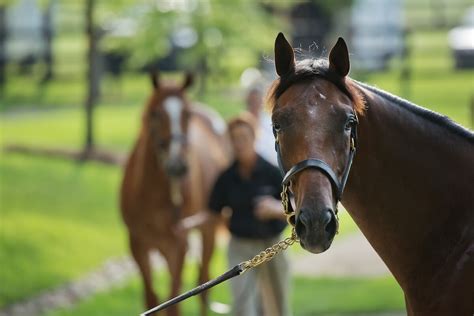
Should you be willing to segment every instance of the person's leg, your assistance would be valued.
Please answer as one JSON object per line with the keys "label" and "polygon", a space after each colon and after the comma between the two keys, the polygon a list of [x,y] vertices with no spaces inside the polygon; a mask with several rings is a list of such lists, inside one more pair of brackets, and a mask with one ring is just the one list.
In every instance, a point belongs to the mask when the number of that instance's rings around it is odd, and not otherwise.
{"label": "person's leg", "polygon": [[[261,290],[265,316],[287,316],[291,315],[291,311],[289,302],[290,282],[289,265],[285,253],[281,253],[276,256],[270,261],[262,265],[259,275],[260,288]],[[269,247],[278,241],[278,238],[266,241],[266,247]]]}
{"label": "person's leg", "polygon": [[[257,276],[257,272],[254,268],[235,278],[231,279],[231,290],[233,299],[232,310],[232,314],[235,316],[260,316],[258,312],[258,299]],[[238,264],[250,258],[249,253],[252,253],[253,250],[247,241],[242,241],[235,237],[231,237],[228,248],[228,261],[229,267],[233,267]]]}

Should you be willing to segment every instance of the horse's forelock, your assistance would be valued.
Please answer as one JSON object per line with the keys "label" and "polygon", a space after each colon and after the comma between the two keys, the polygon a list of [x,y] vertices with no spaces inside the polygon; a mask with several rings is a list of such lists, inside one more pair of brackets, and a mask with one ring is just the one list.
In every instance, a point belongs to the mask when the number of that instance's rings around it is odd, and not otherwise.
{"label": "horse's forelock", "polygon": [[266,101],[267,109],[271,112],[275,107],[277,99],[291,86],[297,83],[314,80],[314,79],[319,78],[327,80],[334,84],[345,94],[350,98],[353,103],[354,109],[357,113],[361,115],[364,113],[365,105],[365,100],[359,92],[354,82],[348,77],[342,78],[329,69],[329,63],[327,59],[304,59],[296,63],[295,71],[284,77],[279,78],[273,82],[267,93]]}

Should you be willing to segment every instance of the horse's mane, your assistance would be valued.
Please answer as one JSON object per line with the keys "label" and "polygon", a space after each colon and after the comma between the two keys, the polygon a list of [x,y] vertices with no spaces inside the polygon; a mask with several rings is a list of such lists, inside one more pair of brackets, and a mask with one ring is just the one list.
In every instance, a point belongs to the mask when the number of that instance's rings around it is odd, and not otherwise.
{"label": "horse's mane", "polygon": [[437,125],[442,127],[455,134],[464,138],[465,138],[471,142],[474,142],[474,132],[469,130],[466,128],[453,121],[448,117],[446,116],[422,107],[395,95],[364,83],[354,81],[360,86],[381,97],[409,111],[414,114],[419,116]]}
{"label": "horse's mane", "polygon": [[446,116],[441,115],[437,113],[421,107],[413,103],[394,95],[374,87],[354,80],[347,77],[342,79],[330,69],[328,60],[324,59],[305,59],[296,63],[295,71],[289,75],[285,76],[274,81],[267,95],[267,105],[270,111],[274,108],[276,101],[291,85],[302,82],[310,81],[319,78],[327,80],[334,84],[353,101],[355,110],[358,114],[363,115],[365,108],[365,101],[362,95],[359,91],[358,85],[395,104],[400,106],[414,114],[419,116],[446,129],[451,132],[466,139],[471,142],[474,142],[474,133],[458,124],[454,122]]}
{"label": "horse's mane", "polygon": [[267,105],[270,111],[274,108],[277,99],[292,85],[297,83],[310,81],[319,78],[327,80],[337,86],[344,94],[350,98],[354,105],[354,109],[359,115],[363,115],[365,107],[365,102],[362,96],[356,88],[355,85],[349,77],[342,78],[330,69],[328,59],[306,59],[297,62],[294,72],[278,79],[274,81],[267,94]]}

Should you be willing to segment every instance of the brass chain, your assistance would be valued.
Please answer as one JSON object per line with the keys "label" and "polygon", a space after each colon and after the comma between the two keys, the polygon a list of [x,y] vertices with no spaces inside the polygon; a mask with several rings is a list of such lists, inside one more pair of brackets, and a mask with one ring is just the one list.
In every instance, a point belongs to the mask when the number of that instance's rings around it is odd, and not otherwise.
{"label": "brass chain", "polygon": [[290,203],[288,193],[288,185],[284,185],[281,194],[281,200],[285,215],[286,215],[288,223],[292,226],[292,231],[291,236],[284,239],[280,241],[268,248],[262,251],[258,254],[252,258],[248,260],[241,263],[240,265],[243,269],[242,273],[248,270],[256,267],[273,259],[277,255],[285,250],[299,240],[298,239],[293,223],[289,220],[295,214],[288,211],[288,203]]}
{"label": "brass chain", "polygon": [[273,259],[275,256],[284,251],[298,240],[298,239],[295,231],[293,227],[291,236],[284,239],[280,241],[268,248],[262,251],[251,259],[245,261],[240,264],[243,269],[243,272],[256,267]]}
{"label": "brass chain", "polygon": [[295,214],[294,211],[290,211],[289,208],[289,203],[291,203],[289,196],[288,189],[289,191],[289,185],[284,183],[281,194],[281,200],[283,207],[283,209],[287,219],[287,221],[290,225],[294,227],[294,218]]}

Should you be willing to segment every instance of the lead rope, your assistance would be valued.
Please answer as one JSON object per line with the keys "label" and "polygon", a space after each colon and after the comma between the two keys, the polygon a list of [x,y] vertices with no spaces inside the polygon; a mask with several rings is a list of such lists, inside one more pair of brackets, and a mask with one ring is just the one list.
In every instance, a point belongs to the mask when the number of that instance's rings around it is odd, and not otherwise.
{"label": "lead rope", "polygon": [[291,236],[284,239],[278,242],[272,246],[262,251],[249,260],[242,262],[220,276],[176,297],[169,300],[139,315],[146,316],[165,309],[182,301],[190,297],[198,294],[219,284],[234,277],[241,275],[247,271],[272,260],[276,256],[287,249],[296,242],[299,241],[294,226],[294,212],[289,211],[288,205],[290,204],[288,193],[288,185],[284,184],[281,192],[282,204],[288,222],[292,227],[292,231]]}

